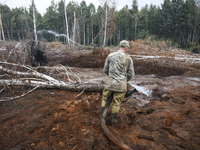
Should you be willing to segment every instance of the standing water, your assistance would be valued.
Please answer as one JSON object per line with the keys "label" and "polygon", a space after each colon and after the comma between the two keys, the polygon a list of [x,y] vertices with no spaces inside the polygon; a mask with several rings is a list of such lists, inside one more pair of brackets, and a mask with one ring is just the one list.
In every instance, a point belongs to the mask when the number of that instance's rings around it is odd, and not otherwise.
{"label": "standing water", "polygon": [[134,87],[135,87],[135,88],[137,91],[142,93],[146,95],[147,96],[151,96],[152,92],[152,90],[149,90],[149,89],[142,86],[135,85],[133,84],[129,84]]}

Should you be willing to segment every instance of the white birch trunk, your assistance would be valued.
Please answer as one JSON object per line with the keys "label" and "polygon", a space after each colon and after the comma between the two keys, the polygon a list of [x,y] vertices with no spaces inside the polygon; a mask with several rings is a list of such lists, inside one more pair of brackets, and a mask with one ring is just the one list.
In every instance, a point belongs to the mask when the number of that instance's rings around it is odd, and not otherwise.
{"label": "white birch trunk", "polygon": [[[1,16],[1,13],[0,15],[0,20],[1,32],[3,37],[3,41],[5,41],[5,39],[3,27]],[[0,39],[1,39],[1,38],[0,37]]]}
{"label": "white birch trunk", "polygon": [[47,88],[52,88],[61,89],[69,91],[74,91],[79,92],[84,90],[85,91],[89,92],[96,91],[94,92],[99,92],[103,90],[103,85],[91,83],[76,83],[78,84],[64,82],[60,83],[53,83],[42,81],[33,80],[27,79],[14,79],[10,80],[4,79],[0,79],[0,86],[9,85],[13,85],[17,86],[21,85],[34,87]]}
{"label": "white birch trunk", "polygon": [[73,35],[73,48],[75,45],[75,41],[76,27],[76,14],[74,10],[74,22]]}
{"label": "white birch trunk", "polygon": [[[18,78],[4,79],[0,79],[0,86],[11,85],[17,86],[18,85],[22,85],[34,87],[47,88],[54,88],[72,91],[102,91],[103,89],[103,85],[94,83],[81,83],[81,81],[77,79],[79,78],[77,77],[73,77],[76,81],[76,82],[69,79],[69,82],[61,81],[56,79],[52,77],[38,72],[26,66],[5,62],[0,61],[0,64],[2,64],[2,66],[0,66],[0,72],[1,70],[7,73],[13,75],[17,75],[18,77],[22,76],[27,78]],[[15,68],[20,66],[20,67],[29,71],[26,72],[22,72],[14,70],[8,69],[9,68],[4,68],[3,65],[7,65],[11,66]],[[67,75],[68,73],[67,70],[65,70]],[[68,74],[70,75],[72,76],[74,74]]]}
{"label": "white birch trunk", "polygon": [[69,33],[68,26],[68,22],[66,8],[66,0],[64,2],[64,7],[65,17],[66,25],[67,37],[67,41],[69,45],[70,48],[70,46]]}
{"label": "white birch trunk", "polygon": [[37,43],[38,38],[37,40],[37,35],[36,24],[35,11],[35,7],[34,0],[32,0],[33,13],[33,17],[34,31],[35,40]]}
{"label": "white birch trunk", "polygon": [[105,14],[105,18],[104,31],[104,36],[103,47],[105,47],[106,40],[107,26],[108,19],[108,15],[107,2],[105,2],[105,8],[106,6]]}

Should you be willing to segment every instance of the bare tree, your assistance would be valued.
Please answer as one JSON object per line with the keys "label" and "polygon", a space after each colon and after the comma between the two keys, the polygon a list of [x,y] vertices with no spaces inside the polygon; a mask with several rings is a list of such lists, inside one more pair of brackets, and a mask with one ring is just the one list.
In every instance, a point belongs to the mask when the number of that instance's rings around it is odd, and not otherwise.
{"label": "bare tree", "polygon": [[[2,32],[0,34],[2,33],[4,42],[5,40],[5,39],[3,27],[2,23],[1,14],[0,15],[0,22],[1,30]],[[0,39],[1,39],[1,38],[0,37]]]}
{"label": "bare tree", "polygon": [[64,0],[64,6],[65,18],[66,26],[67,36],[67,40],[70,47],[69,33],[68,24],[67,14],[66,9],[66,0]]}
{"label": "bare tree", "polygon": [[103,47],[105,47],[106,37],[107,30],[108,18],[108,12],[109,14],[108,10],[108,6],[106,5],[108,5],[106,0],[105,5],[105,18],[104,31],[104,36]]}
{"label": "bare tree", "polygon": [[35,40],[37,43],[38,38],[37,40],[37,35],[36,22],[35,11],[35,7],[34,0],[32,0],[32,5],[33,13],[33,17],[34,31]]}
{"label": "bare tree", "polygon": [[104,20],[102,20],[104,23],[104,28],[103,43],[103,47],[105,47],[108,33],[108,28],[112,28],[111,23],[114,18],[114,13],[111,12],[115,11],[115,0],[103,0],[100,2],[102,2],[105,12],[105,16]]}
{"label": "bare tree", "polygon": [[73,47],[75,45],[75,41],[76,27],[76,12],[74,10],[74,21],[73,34]]}

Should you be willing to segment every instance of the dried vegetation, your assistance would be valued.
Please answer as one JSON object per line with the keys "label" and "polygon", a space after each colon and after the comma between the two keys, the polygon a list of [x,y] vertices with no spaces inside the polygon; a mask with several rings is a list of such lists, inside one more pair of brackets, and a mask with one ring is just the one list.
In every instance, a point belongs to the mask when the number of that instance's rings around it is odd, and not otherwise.
{"label": "dried vegetation", "polygon": [[[105,60],[108,54],[116,50],[112,49],[97,48],[93,50],[86,50],[79,47],[70,48],[60,43],[48,43],[44,42],[36,43],[32,41],[25,41],[17,44],[11,42],[5,43],[1,43],[0,45],[5,45],[5,51],[0,51],[1,53],[0,60],[10,62],[17,63],[34,67],[45,65],[46,66],[55,66],[61,64],[65,66],[75,67],[82,68],[103,68]],[[150,39],[144,40],[137,40],[136,42],[130,41],[130,45],[131,47],[128,53],[130,54],[133,59],[135,68],[136,74],[140,74],[144,75],[153,74],[160,76],[182,75],[190,69],[190,67],[198,66],[199,64],[196,65],[192,63],[192,57],[197,58],[200,56],[197,54],[192,54],[185,50],[170,47],[169,45],[164,42],[156,42],[152,43]],[[191,58],[186,60],[186,57]]]}

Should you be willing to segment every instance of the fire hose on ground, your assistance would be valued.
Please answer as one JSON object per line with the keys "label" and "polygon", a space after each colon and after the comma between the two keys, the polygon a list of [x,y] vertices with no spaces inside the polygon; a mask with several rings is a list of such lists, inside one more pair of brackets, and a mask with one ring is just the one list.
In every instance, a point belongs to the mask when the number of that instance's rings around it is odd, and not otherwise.
{"label": "fire hose on ground", "polygon": [[[108,138],[111,141],[117,146],[123,150],[132,150],[132,148],[131,148],[125,144],[120,141],[115,137],[114,136],[107,127],[106,124],[105,118],[107,114],[108,109],[112,101],[113,97],[113,95],[111,95],[107,100],[106,104],[102,112],[101,117],[101,125],[103,130],[105,134]],[[126,96],[128,96],[132,94],[134,92],[136,92],[136,90],[132,90],[134,91],[127,91]]]}

